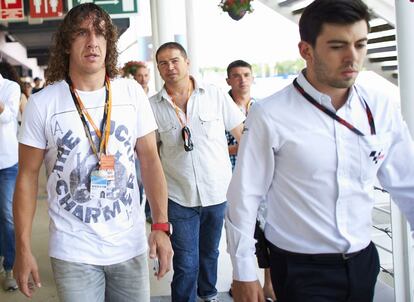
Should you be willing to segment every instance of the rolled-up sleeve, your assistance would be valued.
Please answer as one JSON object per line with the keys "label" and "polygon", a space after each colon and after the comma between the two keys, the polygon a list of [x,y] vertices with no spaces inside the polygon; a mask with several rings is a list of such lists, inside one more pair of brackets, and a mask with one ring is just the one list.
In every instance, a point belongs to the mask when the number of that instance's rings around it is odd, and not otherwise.
{"label": "rolled-up sleeve", "polygon": [[276,134],[270,132],[271,128],[266,120],[266,115],[260,104],[256,104],[252,109],[246,121],[238,153],[238,159],[234,173],[227,193],[228,207],[226,218],[227,250],[230,254],[233,266],[233,279],[241,281],[252,281],[257,280],[256,270],[255,245],[254,232],[258,208],[261,202],[265,197],[271,185],[274,173],[274,138]]}

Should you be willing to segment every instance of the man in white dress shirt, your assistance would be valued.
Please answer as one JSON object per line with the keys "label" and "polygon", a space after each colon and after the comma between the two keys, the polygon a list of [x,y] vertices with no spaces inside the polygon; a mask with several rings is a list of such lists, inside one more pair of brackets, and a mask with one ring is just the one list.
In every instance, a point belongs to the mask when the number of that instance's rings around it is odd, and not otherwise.
{"label": "man in white dress shirt", "polygon": [[5,270],[6,275],[2,283],[3,290],[12,291],[17,289],[17,285],[12,273],[15,257],[15,239],[14,224],[12,212],[13,196],[18,168],[18,158],[17,153],[18,149],[17,132],[17,118],[21,92],[18,83],[7,79],[11,72],[12,66],[6,62],[0,62],[0,157],[0,255],[4,256],[4,261],[0,262],[0,271]]}
{"label": "man in white dress shirt", "polygon": [[157,66],[161,76],[165,83],[162,89],[149,100],[151,104],[158,127],[157,136],[160,157],[167,181],[168,189],[168,215],[174,230],[171,237],[174,252],[173,261],[174,276],[171,285],[171,297],[173,302],[196,302],[198,297],[203,301],[218,301],[216,285],[217,278],[218,248],[222,230],[226,205],[226,193],[231,177],[231,168],[225,131],[230,131],[237,141],[241,135],[245,117],[227,93],[213,85],[201,82],[189,74],[189,61],[185,49],[177,42],[167,42],[159,47],[156,53]]}
{"label": "man in white dress shirt", "polygon": [[268,205],[265,232],[271,254],[271,277],[280,302],[372,301],[379,268],[378,252],[371,241],[371,212],[374,204],[373,187],[377,178],[405,214],[413,227],[414,167],[414,149],[410,135],[398,109],[394,107],[391,97],[362,85],[354,84],[366,55],[369,13],[365,4],[359,0],[316,0],[305,9],[299,24],[301,39],[299,50],[306,63],[306,67],[292,85],[256,104],[249,113],[239,149],[238,160],[227,196],[229,202],[226,220],[228,248],[233,264],[233,294],[236,301],[264,301],[256,275],[253,234],[259,203],[264,199]]}

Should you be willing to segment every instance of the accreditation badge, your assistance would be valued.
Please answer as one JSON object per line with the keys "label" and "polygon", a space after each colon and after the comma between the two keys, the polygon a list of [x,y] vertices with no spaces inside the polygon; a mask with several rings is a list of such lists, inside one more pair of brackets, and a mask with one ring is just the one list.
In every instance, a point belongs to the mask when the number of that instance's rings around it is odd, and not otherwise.
{"label": "accreditation badge", "polygon": [[90,185],[90,195],[91,199],[104,199],[106,198],[108,182],[106,170],[92,170],[90,178],[91,178]]}
{"label": "accreditation badge", "polygon": [[106,171],[106,176],[108,181],[111,181],[115,180],[115,159],[113,155],[101,155],[100,160],[99,170],[102,171]]}

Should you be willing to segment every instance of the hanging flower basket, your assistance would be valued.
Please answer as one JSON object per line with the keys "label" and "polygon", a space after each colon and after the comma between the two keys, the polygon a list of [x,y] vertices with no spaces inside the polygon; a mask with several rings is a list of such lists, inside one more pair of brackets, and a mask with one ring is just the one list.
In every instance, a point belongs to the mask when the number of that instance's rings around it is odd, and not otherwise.
{"label": "hanging flower basket", "polygon": [[251,2],[254,0],[222,0],[219,6],[223,11],[228,13],[231,18],[237,21],[241,19],[246,13],[247,12],[251,13],[253,10],[252,6],[251,8]]}

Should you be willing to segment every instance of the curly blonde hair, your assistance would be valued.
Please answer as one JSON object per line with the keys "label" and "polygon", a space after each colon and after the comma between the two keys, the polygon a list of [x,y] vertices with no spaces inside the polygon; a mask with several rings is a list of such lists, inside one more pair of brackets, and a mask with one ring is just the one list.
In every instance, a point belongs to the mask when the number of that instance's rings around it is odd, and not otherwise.
{"label": "curly blonde hair", "polygon": [[80,28],[80,24],[88,18],[92,19],[94,29],[98,32],[102,32],[107,42],[107,48],[105,62],[106,73],[110,78],[114,78],[119,72],[117,66],[118,52],[116,46],[118,39],[117,29],[110,17],[104,10],[95,4],[91,3],[86,3],[74,7],[69,11],[63,20],[53,38],[53,43],[50,52],[48,67],[45,74],[47,85],[65,79],[69,73],[69,60],[71,44],[74,39],[74,35]]}

